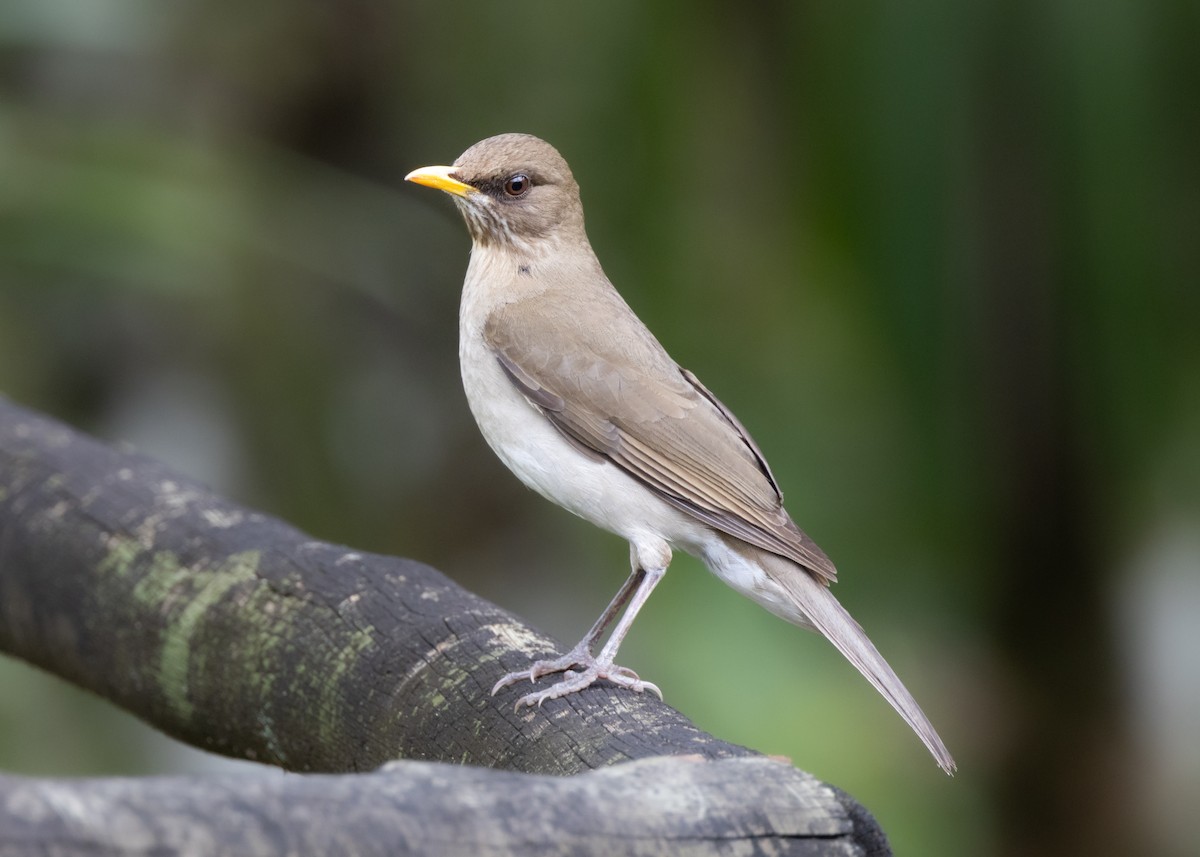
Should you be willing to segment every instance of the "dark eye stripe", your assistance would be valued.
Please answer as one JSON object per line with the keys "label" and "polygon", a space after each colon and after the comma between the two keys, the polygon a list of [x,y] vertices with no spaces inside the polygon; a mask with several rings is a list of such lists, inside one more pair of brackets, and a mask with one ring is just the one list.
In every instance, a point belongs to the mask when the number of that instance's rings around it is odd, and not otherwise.
{"label": "dark eye stripe", "polygon": [[[516,199],[524,196],[536,185],[541,184],[541,180],[527,169],[509,174],[494,176],[489,178],[472,180],[468,182],[481,191],[495,198],[510,199]],[[521,179],[522,189],[514,193],[512,189],[512,183]]]}

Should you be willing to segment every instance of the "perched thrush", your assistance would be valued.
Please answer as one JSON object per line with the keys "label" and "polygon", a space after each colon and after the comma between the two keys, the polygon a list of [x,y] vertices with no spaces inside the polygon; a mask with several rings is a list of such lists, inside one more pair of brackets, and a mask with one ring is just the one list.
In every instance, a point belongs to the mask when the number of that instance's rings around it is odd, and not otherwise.
{"label": "perched thrush", "polygon": [[[504,134],[475,143],[450,166],[418,168],[406,179],[450,193],[464,217],[473,242],[462,295],[459,346],[462,380],[471,410],[489,446],[522,482],[558,505],[629,541],[632,573],[587,635],[566,655],[502,677],[492,693],[519,681],[562,673],[558,682],[522,697],[517,704],[534,705],[581,690],[600,678],[637,691],[659,689],[613,661],[636,615],[666,571],[674,548],[693,554],[724,582],[790,623],[821,632],[898,711],[948,774],[956,765],[914,698],[829,588],[836,575],[832,562],[784,511],[781,492],[761,451],[738,420],[696,377],[673,360],[609,282],[587,239],[578,187],[564,158],[548,143],[525,134]],[[593,650],[618,614],[611,636],[596,654]]]}

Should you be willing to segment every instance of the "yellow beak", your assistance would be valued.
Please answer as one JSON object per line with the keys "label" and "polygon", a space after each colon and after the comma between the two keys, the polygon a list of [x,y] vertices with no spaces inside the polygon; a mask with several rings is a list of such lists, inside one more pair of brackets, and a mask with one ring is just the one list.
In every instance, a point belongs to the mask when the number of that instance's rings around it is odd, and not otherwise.
{"label": "yellow beak", "polygon": [[451,173],[455,172],[457,168],[450,166],[430,166],[417,169],[406,175],[405,180],[460,196],[465,196],[478,192],[476,188],[452,177]]}

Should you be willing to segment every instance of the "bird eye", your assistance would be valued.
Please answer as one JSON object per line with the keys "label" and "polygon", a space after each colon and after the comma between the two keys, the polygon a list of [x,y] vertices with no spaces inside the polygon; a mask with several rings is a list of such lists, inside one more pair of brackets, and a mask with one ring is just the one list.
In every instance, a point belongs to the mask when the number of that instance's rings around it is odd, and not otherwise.
{"label": "bird eye", "polygon": [[527,193],[532,185],[531,180],[525,174],[515,174],[507,179],[504,184],[504,189],[506,194],[511,197],[520,197]]}

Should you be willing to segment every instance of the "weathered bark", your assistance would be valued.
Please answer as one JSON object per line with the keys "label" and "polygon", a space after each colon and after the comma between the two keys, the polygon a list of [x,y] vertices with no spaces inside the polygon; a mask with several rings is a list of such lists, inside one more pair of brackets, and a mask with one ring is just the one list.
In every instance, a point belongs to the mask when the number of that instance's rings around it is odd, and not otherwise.
{"label": "weathered bark", "polygon": [[159,778],[98,780],[86,783],[52,780],[26,782],[0,777],[0,854],[24,854],[20,843],[53,838],[57,855],[125,853],[132,845],[142,854],[221,853],[253,857],[304,854],[552,855],[556,854],[701,855],[797,854],[850,856],[867,853],[855,838],[854,822],[838,804],[830,802],[828,788],[790,766],[762,758],[713,762],[677,757],[644,760],[565,778],[408,761],[393,763],[380,772],[353,776]]}
{"label": "weathered bark", "polygon": [[[314,540],[286,524],[235,505],[147,457],[110,448],[0,398],[0,648],[107,698],[182,741],[215,752],[267,762],[293,771],[360,772],[402,757],[546,774],[574,774],[638,758],[688,754],[710,760],[752,756],[752,752],[709,736],[653,697],[601,686],[515,714],[516,688],[491,698],[490,686],[504,672],[556,651],[555,642],[417,561],[372,555]],[[154,819],[172,802],[236,800],[255,804],[245,812],[286,826],[311,809],[312,836],[322,835],[318,817],[351,834],[334,801],[318,797],[336,793],[352,803],[381,785],[408,790],[395,772],[368,778],[289,778],[281,784],[255,780],[239,792],[230,780],[104,781],[87,785],[0,779],[0,806],[35,805],[66,789],[96,805],[99,820],[115,807],[138,806],[141,818]],[[813,781],[813,794],[824,794],[814,824],[840,817],[847,827],[833,837],[870,853],[886,847],[872,818],[846,795]],[[566,779],[519,786],[460,768],[427,774],[448,783],[464,777],[480,784],[476,802],[505,801],[524,789],[558,788],[565,808],[575,787]],[[563,820],[527,803],[526,841],[554,842]],[[614,825],[642,799],[612,809]],[[432,786],[423,793],[426,814],[435,806]],[[480,826],[460,834],[482,835]]]}

